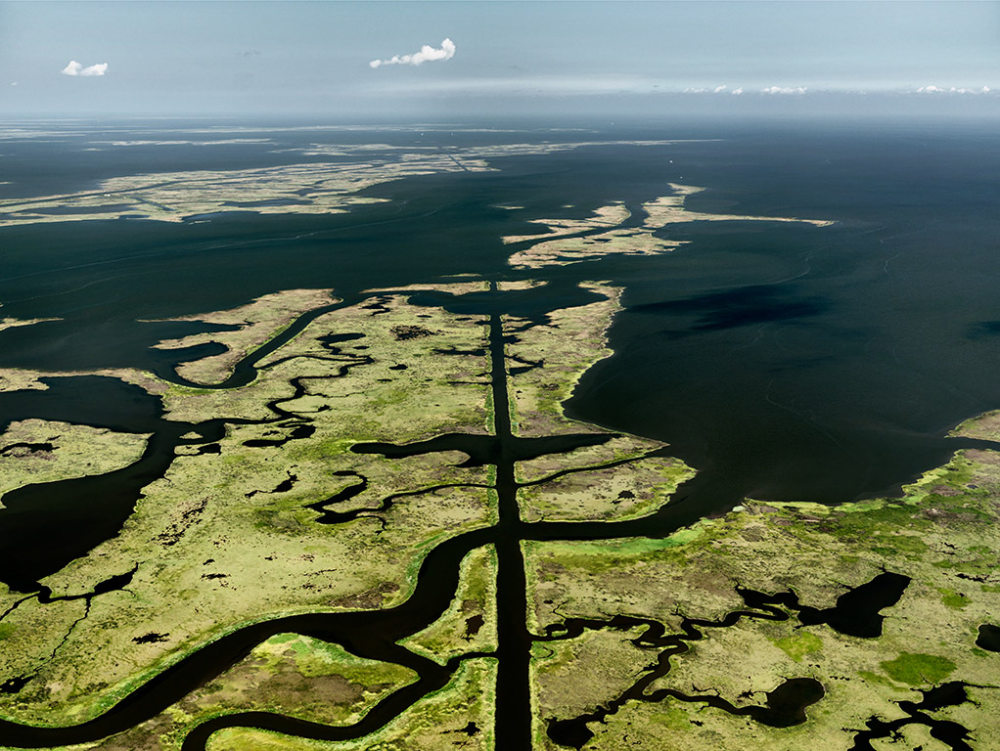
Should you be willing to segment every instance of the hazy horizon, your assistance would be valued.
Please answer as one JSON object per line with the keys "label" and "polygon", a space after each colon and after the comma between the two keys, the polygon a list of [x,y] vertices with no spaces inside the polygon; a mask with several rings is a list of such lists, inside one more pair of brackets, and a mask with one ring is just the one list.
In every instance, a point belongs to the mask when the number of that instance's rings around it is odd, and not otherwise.
{"label": "hazy horizon", "polygon": [[1000,113],[1000,4],[993,2],[755,2],[671,3],[381,2],[377,3],[181,2],[0,2],[0,117],[305,117],[344,120],[461,120],[480,117],[546,117],[657,118],[679,116],[772,117],[844,116],[994,117]]}

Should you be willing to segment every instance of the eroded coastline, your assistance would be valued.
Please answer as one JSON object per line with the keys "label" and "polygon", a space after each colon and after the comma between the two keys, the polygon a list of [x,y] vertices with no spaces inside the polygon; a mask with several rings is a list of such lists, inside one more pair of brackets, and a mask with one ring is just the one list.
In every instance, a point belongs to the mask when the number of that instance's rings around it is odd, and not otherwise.
{"label": "eroded coastline", "polygon": [[[559,406],[576,376],[603,354],[603,333],[616,309],[614,290],[597,287],[606,301],[560,312],[546,326],[409,307],[400,294],[326,314],[258,365],[257,379],[232,391],[171,386],[163,396],[167,419],[219,413],[226,430],[187,436],[164,479],[148,486],[123,531],[45,581],[45,595],[11,595],[2,621],[5,643],[22,661],[5,665],[3,744],[49,748],[82,742],[107,750],[154,742],[165,748],[235,748],[250,741],[264,748],[305,748],[314,739],[404,738],[420,725],[427,749],[529,742],[538,747],[617,748],[619,726],[648,738],[760,738],[793,746],[800,733],[836,734],[832,724],[856,725],[855,743],[900,729],[936,728],[926,712],[975,714],[975,701],[915,707],[907,722],[890,719],[893,707],[947,678],[971,698],[988,691],[992,656],[974,644],[1000,590],[985,563],[1000,544],[988,530],[997,513],[993,451],[969,450],[916,485],[902,501],[878,501],[836,508],[750,503],[722,519],[694,522],[669,500],[692,475],[660,444],[567,422]],[[855,613],[818,617],[841,606],[844,581],[859,589],[884,569],[909,580],[904,592],[875,611],[912,625],[898,634],[851,634]],[[470,595],[466,559],[496,546],[497,556],[479,589],[497,576],[496,605]],[[83,657],[96,640],[112,655],[149,667],[118,673]],[[723,666],[733,650],[757,655],[752,681],[744,685]],[[915,649],[928,617],[943,627],[950,617],[951,641]],[[428,406],[424,424],[399,423],[392,408],[413,398]],[[330,711],[294,699],[324,682],[338,699]],[[90,681],[60,695],[50,690],[84,669]],[[227,624],[221,613],[256,590],[240,618]],[[149,571],[141,540],[156,540],[157,571]],[[435,730],[425,723],[434,701],[448,705]],[[422,436],[455,435],[451,443],[416,448]],[[202,589],[221,609],[202,613],[206,600],[182,601]],[[353,539],[377,571],[365,580]],[[961,432],[988,441],[994,436],[972,421]],[[134,634],[115,626],[127,612],[142,628]],[[406,373],[407,393],[395,396],[393,374]],[[546,351],[546,368],[526,367],[538,350]],[[480,709],[475,717],[457,710],[450,697]],[[53,634],[30,647],[17,634]],[[974,715],[963,728],[989,728],[988,719]],[[836,677],[858,659],[866,668]],[[504,421],[494,411],[509,393]],[[331,473],[332,456],[351,463]],[[336,581],[350,559],[350,582]],[[928,549],[949,557],[924,561]],[[136,619],[136,600],[150,603]]]}
{"label": "eroded coastline", "polygon": [[[152,373],[121,369],[89,375],[4,371],[2,383],[24,409],[0,446],[0,461],[21,462],[4,499],[41,519],[10,534],[0,633],[6,652],[0,675],[0,744],[21,747],[236,749],[387,748],[622,748],[627,736],[693,748],[800,747],[803,741],[863,749],[895,734],[959,745],[995,730],[989,706],[999,583],[989,565],[998,552],[995,417],[971,421],[958,431],[966,447],[951,463],[908,488],[906,496],[837,507],[761,503],[722,495],[660,443],[569,420],[561,408],[582,373],[608,353],[605,333],[619,307],[619,290],[603,281],[584,284],[592,302],[529,319],[505,312],[504,295],[535,286],[527,279],[494,283],[475,278],[452,284],[368,291],[362,301],[337,302],[328,290],[298,290],[225,311],[186,317],[215,328],[161,345],[190,358]],[[669,224],[711,220],[828,223],[824,221],[701,213],[683,207],[694,188],[674,185],[672,194],[635,206],[608,204],[591,219],[536,220],[549,234],[511,236],[511,266],[529,269],[674,249],[680,243],[657,233]],[[23,553],[50,527],[63,525],[80,495],[102,495],[118,471],[116,512],[55,557],[32,561]],[[137,408],[120,415],[67,414],[79,393],[96,389],[141,391]],[[115,457],[87,468],[85,450],[95,440],[106,442]],[[435,156],[449,171],[463,165]]]}

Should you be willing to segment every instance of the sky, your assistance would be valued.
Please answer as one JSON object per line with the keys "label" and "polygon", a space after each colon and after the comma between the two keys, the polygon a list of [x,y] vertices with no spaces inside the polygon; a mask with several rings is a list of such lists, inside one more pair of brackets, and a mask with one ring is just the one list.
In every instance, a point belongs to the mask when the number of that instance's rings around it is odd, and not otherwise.
{"label": "sky", "polygon": [[109,116],[319,115],[344,118],[389,117],[446,119],[481,114],[619,113],[649,116],[668,111],[795,110],[879,107],[946,112],[1000,110],[1000,2],[753,2],[541,2],[419,2],[53,2],[0,2],[0,116]]}

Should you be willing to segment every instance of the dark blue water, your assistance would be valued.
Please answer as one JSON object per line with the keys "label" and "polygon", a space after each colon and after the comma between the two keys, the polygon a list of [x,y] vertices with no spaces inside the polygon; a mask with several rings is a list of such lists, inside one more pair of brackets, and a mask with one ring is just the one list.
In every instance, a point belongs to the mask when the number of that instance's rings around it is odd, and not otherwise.
{"label": "dark blue water", "polygon": [[[6,196],[92,188],[99,177],[171,169],[252,167],[321,159],[280,151],[310,143],[375,142],[448,148],[496,142],[709,137],[723,140],[648,147],[613,145],[490,160],[498,172],[449,174],[404,179],[365,191],[392,202],[333,216],[260,216],[244,210],[197,224],[165,224],[124,219],[0,228],[0,295],[4,315],[66,319],[0,333],[0,365],[55,370],[125,366],[162,370],[178,355],[149,349],[156,341],[198,330],[195,324],[138,323],[143,319],[223,309],[279,289],[330,286],[350,302],[370,287],[433,281],[462,272],[493,278],[548,278],[547,288],[508,296],[500,309],[542,320],[548,311],[594,299],[574,286],[581,280],[607,279],[625,288],[623,311],[610,332],[616,354],[587,373],[568,408],[581,419],[671,442],[678,454],[703,471],[708,492],[734,497],[805,498],[833,502],[886,491],[945,459],[956,446],[942,435],[963,418],[1000,406],[998,268],[1000,244],[1000,137],[988,128],[878,126],[738,129],[688,123],[618,131],[496,134],[397,129],[376,133],[332,131],[240,132],[239,137],[267,137],[269,144],[148,146],[87,152],[96,140],[228,137],[145,131],[75,134],[48,142],[8,141],[0,159]],[[614,199],[634,205],[667,193],[671,180],[709,188],[688,200],[691,207],[704,211],[834,219],[834,228],[758,223],[703,223],[669,227],[664,236],[689,241],[681,250],[656,257],[613,259],[521,275],[509,269],[500,236],[528,232],[530,219],[575,212],[581,216]],[[494,208],[500,202],[526,207],[514,212]]]}
{"label": "dark blue water", "polygon": [[[841,501],[892,490],[964,444],[944,436],[957,421],[1000,405],[998,279],[1000,138],[988,130],[883,126],[740,130],[691,125],[585,133],[452,133],[440,130],[262,132],[268,144],[154,146],[92,151],[103,139],[214,138],[121,126],[101,132],[65,131],[48,140],[7,140],[0,155],[1,196],[93,189],[102,177],[175,169],[256,167],[300,161],[289,149],[314,142],[457,146],[503,142],[713,137],[721,140],[660,146],[601,145],[550,154],[492,159],[497,171],[408,178],[365,191],[390,202],[332,216],[259,216],[243,207],[201,223],[163,224],[132,220],[77,222],[0,229],[0,298],[5,316],[64,320],[0,332],[0,365],[56,371],[132,366],[168,375],[177,361],[213,353],[213,345],[168,352],[150,349],[158,341],[212,328],[195,323],[144,323],[140,320],[229,308],[268,292],[297,287],[331,287],[350,304],[372,287],[439,281],[464,272],[494,279],[541,278],[547,286],[503,294],[417,294],[415,302],[490,318],[493,403],[506,403],[501,313],[542,323],[550,311],[595,300],[578,283],[602,278],[624,288],[623,310],[608,333],[615,354],[586,373],[567,409],[577,418],[667,441],[700,472],[679,491],[685,496],[644,519],[608,523],[524,523],[518,520],[513,462],[522,452],[557,451],[607,435],[527,440],[511,435],[509,421],[497,420],[496,437],[444,435],[414,446],[373,445],[357,449],[389,455],[463,445],[471,461],[495,464],[501,516],[497,526],[460,535],[434,548],[422,565],[416,590],[406,603],[385,611],[301,615],[241,628],[174,665],[92,721],[68,728],[35,728],[2,722],[3,742],[35,747],[95,740],[146,720],[234,663],[273,632],[292,630],[339,642],[358,655],[409,665],[421,678],[385,700],[354,727],[327,727],[267,713],[243,713],[210,720],[187,736],[184,748],[201,749],[215,728],[246,724],[328,740],[361,737],[448,681],[460,658],[441,665],[400,648],[396,642],[439,618],[454,596],[459,562],[471,548],[497,545],[500,625],[497,737],[516,746],[531,736],[530,636],[525,629],[524,572],[519,539],[582,539],[667,534],[746,496]],[[158,398],[105,377],[50,378],[48,391],[6,392],[0,399],[0,423],[37,416],[155,434],[140,463],[99,478],[26,487],[5,497],[7,533],[0,543],[3,580],[24,592],[39,590],[38,580],[118,531],[142,487],[165,470],[178,442],[216,445],[224,421],[185,425],[164,420]],[[833,228],[771,223],[698,223],[668,227],[662,235],[688,244],[658,257],[615,258],[528,273],[510,270],[501,236],[530,232],[529,219],[589,212],[617,199],[634,207],[668,192],[668,181],[705,186],[689,205],[701,211],[835,219]],[[768,695],[768,706],[736,711],[768,724],[800,723],[802,707],[823,695],[818,682],[798,678]],[[840,600],[866,598],[878,606],[894,599],[864,585]],[[849,633],[843,613],[796,608]],[[100,583],[87,598],[130,581],[129,572]],[[253,357],[240,364],[231,383],[253,378]],[[3,690],[18,691],[33,676],[13,676]],[[100,508],[92,520],[69,511]],[[500,203],[525,206],[513,212],[495,208]]]}

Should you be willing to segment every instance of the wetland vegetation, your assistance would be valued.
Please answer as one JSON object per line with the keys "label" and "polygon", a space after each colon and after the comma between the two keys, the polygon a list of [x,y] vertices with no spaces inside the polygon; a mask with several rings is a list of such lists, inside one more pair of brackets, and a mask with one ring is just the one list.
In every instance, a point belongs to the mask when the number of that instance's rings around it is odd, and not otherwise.
{"label": "wetland vegetation", "polygon": [[[1000,448],[997,412],[967,419],[941,439],[946,461],[891,491],[821,503],[758,496],[666,441],[585,421],[573,408],[613,356],[611,329],[622,316],[701,315],[693,330],[720,331],[736,316],[763,315],[760,296],[624,306],[624,284],[579,270],[606,260],[629,263],[689,246],[686,224],[785,225],[804,234],[838,230],[819,210],[803,216],[691,207],[701,189],[664,181],[642,200],[594,199],[587,208],[550,206],[495,238],[506,265],[494,274],[464,273],[421,283],[289,286],[212,308],[145,316],[140,324],[159,334],[141,360],[70,369],[4,365],[0,377],[0,747],[119,751],[306,751],[344,749],[800,749],[977,748],[997,736],[1000,587]],[[321,161],[247,174],[136,175],[100,186],[118,201],[156,202],[148,218],[167,219],[166,198],[199,215],[236,200],[226,189],[252,181],[237,203],[268,213],[320,213],[380,203],[366,190],[387,181],[493,168],[489,159],[572,152],[585,143],[479,148],[359,167],[365,149],[313,147],[313,159],[344,158],[338,170]],[[52,224],[51,202],[91,219],[107,197],[85,191],[7,202],[7,225]],[[5,336],[63,322],[28,316],[2,319]],[[821,307],[816,300],[783,306],[788,317]],[[493,206],[498,216],[526,211],[510,202]]]}

